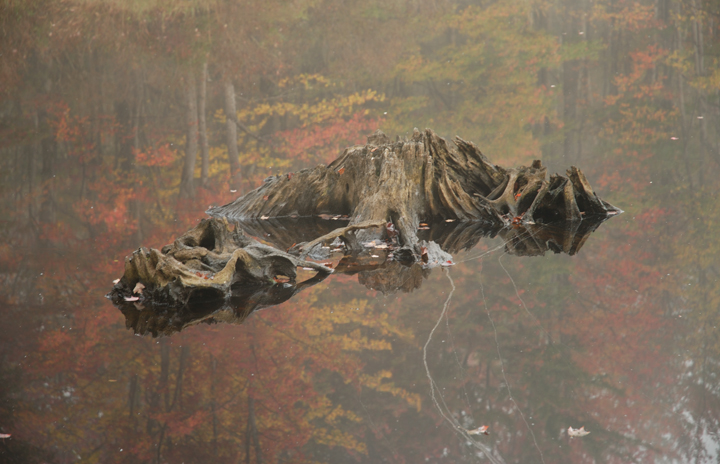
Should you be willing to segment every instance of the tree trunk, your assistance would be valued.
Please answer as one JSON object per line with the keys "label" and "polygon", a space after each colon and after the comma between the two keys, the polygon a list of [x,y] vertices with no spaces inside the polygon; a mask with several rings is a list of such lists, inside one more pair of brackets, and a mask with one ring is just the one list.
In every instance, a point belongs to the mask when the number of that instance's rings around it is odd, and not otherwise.
{"label": "tree trunk", "polygon": [[198,148],[198,121],[197,98],[197,92],[195,78],[193,72],[188,72],[186,87],[187,107],[186,121],[187,129],[184,166],[183,171],[180,192],[180,197],[190,198],[194,196],[194,174]]}
{"label": "tree trunk", "polygon": [[201,76],[199,102],[198,108],[199,124],[199,135],[201,154],[201,182],[203,187],[208,187],[209,165],[209,144],[207,136],[206,119],[206,96],[207,90],[208,68],[207,62],[203,63]]}
{"label": "tree trunk", "polygon": [[259,439],[256,421],[254,403],[254,399],[249,396],[248,399],[248,420],[246,434],[246,463],[250,463],[250,450],[251,440],[255,453],[255,460],[257,464],[262,464],[263,461],[262,456],[262,451]]}
{"label": "tree trunk", "polygon": [[55,222],[55,167],[57,155],[57,143],[54,132],[48,121],[47,113],[43,110],[39,110],[37,117],[37,130],[39,131],[41,138],[38,145],[39,157],[41,163],[40,176],[42,194],[39,212],[39,222],[49,224]]}
{"label": "tree trunk", "polygon": [[235,93],[234,84],[230,81],[225,82],[225,111],[227,123],[227,144],[231,178],[230,179],[230,187],[237,190],[241,188],[241,170],[238,156],[237,139],[237,113],[235,99]]}

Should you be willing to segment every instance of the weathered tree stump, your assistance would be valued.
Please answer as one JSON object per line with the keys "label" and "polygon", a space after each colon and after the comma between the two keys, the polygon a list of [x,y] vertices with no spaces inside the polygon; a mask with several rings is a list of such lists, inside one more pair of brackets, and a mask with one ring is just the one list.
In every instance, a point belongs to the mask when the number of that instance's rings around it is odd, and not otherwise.
{"label": "weathered tree stump", "polygon": [[[368,145],[349,147],[331,164],[284,175],[267,178],[263,186],[226,205],[208,209],[209,215],[242,220],[256,218],[333,215],[345,215],[351,218],[350,225],[371,221],[385,221],[392,224],[399,234],[400,245],[419,259],[424,244],[420,244],[416,232],[421,221],[474,221],[484,223],[491,227],[564,221],[578,222],[592,214],[605,217],[619,213],[619,209],[602,200],[596,195],[582,172],[573,166],[567,172],[567,176],[553,175],[548,179],[541,161],[535,160],[530,167],[505,168],[491,164],[475,145],[457,137],[454,147],[429,129],[421,132],[416,129],[410,140],[393,142],[379,130],[368,138]],[[386,238],[388,233],[381,230],[359,231],[361,238],[370,239],[373,232]],[[436,256],[441,263],[448,256]]]}
{"label": "weathered tree stump", "polygon": [[[331,241],[344,248],[344,254],[335,271],[359,276],[361,283],[381,291],[412,290],[420,286],[430,267],[453,264],[451,253],[474,246],[481,237],[499,235],[506,241],[506,252],[530,257],[550,251],[575,254],[593,230],[609,217],[622,211],[597,197],[581,170],[571,167],[565,176],[555,174],[547,178],[546,170],[537,159],[529,167],[505,168],[491,164],[473,144],[457,138],[453,146],[429,130],[415,132],[410,140],[392,142],[379,131],[368,138],[368,145],[351,147],[329,165],[268,178],[262,186],[227,205],[209,209],[210,217],[160,250],[141,248],[126,258],[124,274],[108,295],[128,315],[128,323],[137,331],[168,334],[203,320],[224,320],[240,322],[255,309],[279,303],[328,276],[334,270],[305,258],[326,259]],[[315,276],[303,282],[296,282],[297,266],[316,271]],[[267,238],[278,247],[261,244],[242,231]],[[295,221],[305,226],[283,227],[281,221]],[[316,222],[311,217],[337,220]],[[221,308],[224,316],[211,316]],[[382,250],[368,253],[368,246]],[[558,227],[548,227],[549,223],[563,223]]]}

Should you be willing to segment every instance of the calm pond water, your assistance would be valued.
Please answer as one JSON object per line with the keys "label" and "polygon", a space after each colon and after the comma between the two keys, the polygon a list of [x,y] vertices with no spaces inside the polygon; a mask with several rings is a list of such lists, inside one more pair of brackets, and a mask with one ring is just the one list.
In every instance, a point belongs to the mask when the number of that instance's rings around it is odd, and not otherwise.
{"label": "calm pond water", "polygon": [[[652,1],[528,2],[371,2],[361,7],[334,1],[203,6],[190,2],[135,2],[133,7],[97,0],[78,2],[9,2],[3,25],[0,106],[0,312],[4,324],[0,348],[0,461],[11,463],[467,462],[518,463],[614,462],[701,463],[720,460],[720,208],[717,203],[720,165],[717,11],[701,2]],[[249,295],[260,309],[248,314],[233,307],[206,307],[178,314],[133,304],[117,307],[105,297],[122,273],[124,258],[141,245],[160,249],[202,219],[209,204],[223,204],[260,185],[265,177],[327,162],[380,127],[391,136],[408,134],[415,125],[475,142],[495,164],[514,167],[541,158],[553,173],[578,165],[601,197],[626,212],[599,225],[573,253],[529,252],[533,237],[554,237],[559,249],[569,233],[556,225],[511,228],[486,238],[462,225],[435,224],[426,233],[440,243],[476,237],[452,252],[456,265],[431,269],[385,263],[385,253],[365,256],[362,270],[334,274],[294,294]],[[246,229],[269,244],[342,224],[319,219],[266,230],[251,224]],[[583,428],[590,434],[573,438],[567,430]],[[487,433],[468,433],[486,425]]]}

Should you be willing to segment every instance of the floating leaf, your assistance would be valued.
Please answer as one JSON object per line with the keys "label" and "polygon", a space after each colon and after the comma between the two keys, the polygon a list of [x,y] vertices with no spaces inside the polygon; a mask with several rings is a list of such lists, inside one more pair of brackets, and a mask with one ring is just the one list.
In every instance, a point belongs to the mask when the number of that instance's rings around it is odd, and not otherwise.
{"label": "floating leaf", "polygon": [[573,427],[568,427],[567,431],[570,438],[576,438],[583,437],[589,434],[591,432],[585,431],[584,426],[580,427],[582,428],[576,429],[571,428]]}
{"label": "floating leaf", "polygon": [[427,263],[429,258],[428,257],[428,251],[426,247],[421,247],[421,260],[425,263]]}
{"label": "floating leaf", "polygon": [[341,175],[345,172],[345,168],[343,167],[341,168],[336,172],[339,172],[337,173]]}
{"label": "floating leaf", "polygon": [[485,425],[472,430],[466,430],[467,433],[471,435],[481,435],[479,434],[489,435],[488,428],[489,430],[489,426]]}
{"label": "floating leaf", "polygon": [[0,433],[0,439],[10,438],[11,436],[11,434],[6,434]]}

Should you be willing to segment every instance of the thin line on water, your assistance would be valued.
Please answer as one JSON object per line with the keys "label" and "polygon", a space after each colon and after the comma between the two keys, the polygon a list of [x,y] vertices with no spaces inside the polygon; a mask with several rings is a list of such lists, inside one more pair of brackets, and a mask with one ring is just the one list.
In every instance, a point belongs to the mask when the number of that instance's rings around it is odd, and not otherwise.
{"label": "thin line on water", "polygon": [[493,328],[494,336],[498,358],[500,363],[502,376],[510,399],[518,411],[533,439],[534,444],[540,455],[541,461],[545,464],[544,456],[538,444],[534,433],[526,419],[521,409],[513,397],[509,382],[506,376],[504,363],[501,355],[496,327],[491,317],[484,292],[484,288],[481,275],[482,269],[482,261],[481,263],[481,268],[478,277],[484,307],[488,318]]}
{"label": "thin line on water", "polygon": [[[504,464],[504,460],[498,458],[493,455],[490,448],[486,445],[473,439],[464,428],[459,425],[453,418],[448,416],[450,410],[446,403],[438,387],[431,374],[427,361],[427,349],[432,339],[432,336],[439,326],[445,315],[453,294],[456,288],[452,279],[448,268],[442,268],[450,282],[452,288],[443,306],[443,309],[436,323],[431,331],[423,348],[423,362],[430,385],[431,389],[431,399],[443,418],[458,432],[476,448],[480,450],[493,464]],[[444,407],[449,412],[446,414],[435,396],[435,389],[437,389]]]}
{"label": "thin line on water", "polygon": [[[454,339],[451,330],[449,326],[449,310],[445,312],[444,318],[446,325],[446,329],[451,348],[453,352],[456,363],[460,371],[460,376],[464,379],[465,374],[465,370],[460,361],[458,357],[457,351],[454,344]],[[468,410],[469,413],[473,419],[472,414],[472,406],[468,396],[467,391],[463,382],[462,388]]]}
{"label": "thin line on water", "polygon": [[[459,427],[454,420],[448,417],[440,406],[435,396],[435,389],[438,388],[430,372],[427,360],[427,349],[432,339],[433,335],[443,319],[449,305],[449,303],[455,290],[455,286],[449,274],[449,270],[447,268],[443,268],[451,284],[452,288],[443,306],[442,312],[435,325],[432,329],[423,348],[423,361],[425,368],[427,377],[428,377],[431,387],[431,398],[435,404],[442,416],[456,428]],[[449,410],[444,402],[444,399],[441,397],[446,408]]]}
{"label": "thin line on water", "polygon": [[548,331],[544,327],[538,318],[530,312],[526,304],[520,295],[519,291],[513,278],[502,262],[502,258],[507,254],[503,253],[498,259],[499,264],[510,280],[515,291],[516,296],[520,300],[521,304],[528,316],[534,320],[542,332],[547,336],[551,343],[555,343],[552,337]]}

